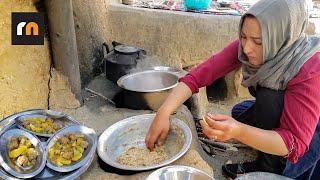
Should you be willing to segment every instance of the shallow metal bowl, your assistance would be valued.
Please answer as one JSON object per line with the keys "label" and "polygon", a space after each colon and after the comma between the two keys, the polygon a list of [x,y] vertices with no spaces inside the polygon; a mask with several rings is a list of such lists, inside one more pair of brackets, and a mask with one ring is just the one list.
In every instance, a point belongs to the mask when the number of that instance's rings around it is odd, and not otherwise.
{"label": "shallow metal bowl", "polygon": [[[146,148],[145,141],[145,137],[153,119],[155,118],[155,114],[144,114],[127,118],[116,123],[111,126],[105,130],[99,138],[97,151],[100,158],[106,163],[110,165],[119,169],[129,170],[134,171],[140,171],[158,168],[169,164],[173,162],[178,159],[186,153],[189,148],[191,144],[192,136],[190,128],[186,124],[180,120],[175,118],[171,119],[170,131],[165,144],[165,150],[168,156],[168,159],[163,161],[158,164],[147,166],[143,166],[135,167],[123,165],[117,162],[117,158],[121,155],[127,150],[132,147],[142,148]],[[181,133],[181,136],[171,130],[174,127],[178,128]],[[181,146],[177,147],[178,141],[181,140]]]}
{"label": "shallow metal bowl", "polygon": [[[35,176],[41,172],[44,169],[46,160],[46,155],[39,139],[30,133],[19,129],[10,129],[2,134],[0,138],[0,149],[1,153],[0,158],[0,162],[2,166],[7,172],[16,177],[21,178],[30,178]],[[24,136],[29,139],[35,148],[39,153],[40,154],[35,165],[29,168],[27,168],[21,167],[17,165],[9,158],[8,151],[8,144],[12,137],[17,137],[19,136]]]}
{"label": "shallow metal bowl", "polygon": [[250,172],[252,173],[247,173],[236,178],[236,180],[256,180],[254,179],[263,180],[292,180],[292,179],[287,177],[272,173],[266,172]]}
{"label": "shallow metal bowl", "polygon": [[126,75],[121,77],[117,82],[117,83],[121,88],[132,91],[139,92],[157,92],[171,89],[177,85],[178,83],[178,76],[174,74],[167,71],[147,70],[148,71],[144,71],[128,74]]}
{"label": "shallow metal bowl", "polygon": [[67,116],[62,113],[57,112],[50,110],[48,110],[48,114],[47,115],[35,114],[29,114],[17,117],[16,119],[16,123],[19,128],[29,132],[38,136],[47,137],[52,137],[53,135],[54,134],[39,133],[29,130],[23,126],[23,121],[24,121],[30,118],[40,118],[46,120],[47,118],[51,118],[55,121],[56,121],[64,127],[74,124],[79,124],[79,123],[73,120],[72,120]]}
{"label": "shallow metal bowl", "polygon": [[193,180],[213,180],[215,179],[206,173],[197,169],[191,167],[175,165],[176,166],[169,166],[161,168],[155,171],[149,175],[146,179],[147,180]]}
{"label": "shallow metal bowl", "polygon": [[59,172],[69,172],[74,170],[82,166],[87,163],[91,156],[89,155],[94,154],[97,146],[97,137],[96,132],[92,129],[79,125],[72,125],[62,129],[49,139],[48,142],[45,153],[48,154],[49,149],[55,144],[55,142],[63,136],[69,134],[81,134],[85,135],[85,140],[89,143],[87,148],[84,152],[82,157],[79,161],[75,162],[70,165],[61,167],[51,163],[49,159],[47,160],[47,164],[46,164],[49,168]]}

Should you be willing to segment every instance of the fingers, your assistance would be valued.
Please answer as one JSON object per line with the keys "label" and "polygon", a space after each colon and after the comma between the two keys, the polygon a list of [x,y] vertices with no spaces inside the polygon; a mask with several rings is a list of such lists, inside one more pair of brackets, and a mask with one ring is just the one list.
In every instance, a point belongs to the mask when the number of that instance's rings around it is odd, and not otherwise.
{"label": "fingers", "polygon": [[205,125],[210,125],[206,122],[205,115],[204,117],[203,115],[202,120],[199,121],[203,121],[203,123],[207,124]]}
{"label": "fingers", "polygon": [[[202,126],[203,130],[203,133],[208,137],[212,139],[213,137],[219,137],[225,134],[224,133],[224,132],[220,130],[210,128],[209,126],[204,126],[206,125]],[[213,138],[215,139],[217,138]]]}
{"label": "fingers", "polygon": [[154,147],[154,145],[159,135],[160,134],[154,133],[150,133],[150,129],[146,137],[145,142],[148,149],[152,151]]}
{"label": "fingers", "polygon": [[150,133],[148,132],[145,139],[145,143],[148,149],[151,150],[152,147],[149,147],[150,137]]}
{"label": "fingers", "polygon": [[204,123],[204,121],[200,121],[200,123],[202,126],[203,133],[210,139],[214,139],[215,140],[220,139],[218,138],[224,135],[224,132],[220,130],[214,129],[213,129],[209,126]]}
{"label": "fingers", "polygon": [[227,115],[217,114],[212,114],[208,113],[207,116],[208,117],[217,121],[222,121],[226,120],[230,118],[231,117]]}
{"label": "fingers", "polygon": [[166,140],[168,133],[169,129],[165,128],[162,128],[162,130],[158,129],[155,129],[151,127],[148,132],[145,139],[145,143],[148,149],[152,151],[154,148],[155,143],[157,143],[159,145],[163,145]]}
{"label": "fingers", "polygon": [[226,120],[231,117],[224,115],[207,115],[206,117],[206,121],[210,127],[215,128],[213,129],[223,130],[227,130],[229,125],[222,120]]}
{"label": "fingers", "polygon": [[158,139],[157,144],[161,146],[162,145],[163,145],[165,141],[168,134],[168,131],[164,130],[163,130],[160,135]]}

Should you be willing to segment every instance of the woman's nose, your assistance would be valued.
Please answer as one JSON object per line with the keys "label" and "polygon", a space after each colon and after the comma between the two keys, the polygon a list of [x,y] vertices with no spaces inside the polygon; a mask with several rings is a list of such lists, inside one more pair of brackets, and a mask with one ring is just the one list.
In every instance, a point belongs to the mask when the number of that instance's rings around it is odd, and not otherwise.
{"label": "woman's nose", "polygon": [[247,42],[243,43],[243,50],[245,54],[249,55],[253,52],[252,43],[249,42],[251,41],[245,41]]}

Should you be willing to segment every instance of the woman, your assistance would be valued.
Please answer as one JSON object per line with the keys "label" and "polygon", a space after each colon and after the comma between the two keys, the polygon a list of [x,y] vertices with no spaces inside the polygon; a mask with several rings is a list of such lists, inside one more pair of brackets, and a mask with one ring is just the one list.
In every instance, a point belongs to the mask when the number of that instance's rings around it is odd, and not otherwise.
{"label": "woman", "polygon": [[235,139],[258,150],[258,158],[252,162],[224,165],[222,169],[226,176],[233,178],[240,174],[256,171],[263,171],[275,173],[298,179],[320,178],[320,127],[319,123],[320,109],[320,40],[316,37],[309,37],[304,34],[308,18],[305,2],[301,0],[261,0],[252,7],[241,19],[239,29],[239,39],[233,42],[183,77],[178,85],[172,92],[158,111],[146,137],[146,146],[152,150],[155,143],[162,144],[165,140],[169,127],[169,116],[186,100],[201,87],[209,85],[217,79],[242,66],[243,70],[243,86],[248,87],[251,94],[256,97],[256,101],[246,101],[235,106],[232,110],[232,117],[224,115],[215,115],[209,114],[205,117],[208,124],[201,122],[204,134],[208,137],[220,141],[226,141],[230,139]]}

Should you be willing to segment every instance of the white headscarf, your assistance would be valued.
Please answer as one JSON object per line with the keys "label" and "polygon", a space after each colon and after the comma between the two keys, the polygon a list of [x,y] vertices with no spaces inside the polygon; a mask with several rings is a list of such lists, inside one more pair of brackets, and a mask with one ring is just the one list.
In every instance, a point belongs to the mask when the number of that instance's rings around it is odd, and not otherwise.
{"label": "white headscarf", "polygon": [[305,36],[304,31],[308,23],[308,18],[307,7],[304,0],[261,0],[251,7],[245,15],[243,15],[240,22],[239,37],[245,16],[249,14],[254,16],[258,21],[260,25],[262,35],[263,57],[263,64],[259,66],[255,66],[249,63],[247,58],[243,51],[242,46],[239,46],[238,58],[243,64],[243,75],[244,79],[242,85],[246,87],[252,86],[256,87],[258,85],[276,90],[284,90],[288,82],[295,76],[306,61],[318,51],[320,50],[320,37]]}

